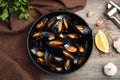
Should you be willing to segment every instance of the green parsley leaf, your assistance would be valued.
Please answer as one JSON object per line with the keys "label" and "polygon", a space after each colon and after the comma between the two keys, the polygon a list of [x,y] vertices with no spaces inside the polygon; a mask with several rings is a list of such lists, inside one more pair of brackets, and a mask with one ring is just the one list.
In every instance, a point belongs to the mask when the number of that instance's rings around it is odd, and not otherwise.
{"label": "green parsley leaf", "polygon": [[15,13],[17,15],[19,19],[27,19],[29,16],[28,12],[27,14],[26,11],[28,9],[34,9],[32,8],[34,7],[30,6],[29,2],[30,4],[30,0],[0,0],[0,19],[4,20],[8,18],[11,13]]}
{"label": "green parsley leaf", "polygon": [[1,17],[3,21],[4,20],[9,16],[7,8],[6,7],[3,11],[2,16],[1,14],[0,19]]}

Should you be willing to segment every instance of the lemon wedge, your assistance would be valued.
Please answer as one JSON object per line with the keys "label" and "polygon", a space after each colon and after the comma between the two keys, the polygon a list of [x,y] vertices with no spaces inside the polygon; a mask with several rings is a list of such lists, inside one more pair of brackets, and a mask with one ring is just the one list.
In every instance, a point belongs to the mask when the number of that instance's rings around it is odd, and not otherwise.
{"label": "lemon wedge", "polygon": [[99,30],[95,37],[95,43],[98,49],[103,52],[108,53],[109,51],[109,45],[108,40],[105,34],[104,33],[104,32],[100,31],[102,30]]}

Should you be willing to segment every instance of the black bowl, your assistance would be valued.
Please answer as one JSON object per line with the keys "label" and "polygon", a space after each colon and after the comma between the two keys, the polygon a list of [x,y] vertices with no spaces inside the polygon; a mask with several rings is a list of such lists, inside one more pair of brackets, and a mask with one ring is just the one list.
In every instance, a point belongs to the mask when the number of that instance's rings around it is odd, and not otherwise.
{"label": "black bowl", "polygon": [[[92,32],[88,25],[87,24],[82,18],[75,14],[67,11],[61,10],[57,10],[59,11],[54,11],[46,14],[42,16],[35,21],[31,27],[31,28],[28,35],[27,46],[30,57],[37,67],[44,71],[49,73],[60,74],[65,74],[73,72],[77,70],[84,65],[90,56],[92,49],[93,45]],[[70,43],[70,45],[74,44],[76,48],[76,45],[82,45],[84,50],[83,52],[78,52],[79,50],[78,46],[75,50],[77,50],[77,52],[73,53],[68,51],[72,57],[71,56],[67,56],[63,55],[63,47],[65,47],[65,44],[64,46],[60,46],[50,45],[50,42],[48,40],[49,34],[51,34],[51,33],[55,35],[55,39],[60,40],[61,40],[66,44]],[[53,17],[57,17],[55,18],[59,20],[57,21],[60,21],[64,19],[69,22],[67,22],[69,27],[68,29],[66,28],[65,27],[65,22],[64,24],[64,28],[63,27],[61,28],[65,30],[58,31],[58,28],[54,27],[53,26],[54,25],[55,27],[55,25],[57,22],[53,24],[52,26],[52,28],[47,29],[49,21],[52,17],[53,20]],[[66,38],[62,40],[62,39],[57,36],[61,34],[68,35],[69,33],[73,33],[77,34],[78,37],[76,39],[65,37],[67,36],[63,37]],[[41,25],[40,22],[45,19],[46,17],[47,19],[45,25],[44,24],[43,28],[36,28],[37,23],[38,24]],[[36,57],[36,53],[38,50],[42,50],[44,55],[41,58],[41,60],[39,60],[37,55]],[[43,36],[43,34],[36,37],[34,36],[33,38],[33,34],[36,32],[43,32],[44,34]],[[56,56],[58,57],[62,57],[63,63],[55,61]],[[84,28],[83,29],[79,31],[80,30],[76,29],[76,25],[80,25]],[[81,59],[81,63],[80,60],[77,62],[74,60],[77,60],[79,58]],[[42,42],[42,46],[41,46],[37,44],[41,44],[38,42]],[[48,34],[45,32],[49,32]],[[80,63],[78,65],[78,62]],[[56,63],[55,64],[55,65],[52,64]],[[64,67],[68,66],[67,67],[67,68]],[[62,24],[63,26],[63,21]],[[68,64],[67,62],[68,59]],[[72,51],[74,51],[73,49]],[[61,69],[60,67],[61,65]],[[67,30],[69,31],[66,31]]]}

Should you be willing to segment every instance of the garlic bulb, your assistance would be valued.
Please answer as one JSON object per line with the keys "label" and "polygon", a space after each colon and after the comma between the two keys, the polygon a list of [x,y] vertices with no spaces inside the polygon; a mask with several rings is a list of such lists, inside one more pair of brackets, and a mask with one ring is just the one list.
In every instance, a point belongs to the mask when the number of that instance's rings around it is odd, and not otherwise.
{"label": "garlic bulb", "polygon": [[118,39],[115,41],[114,41],[113,45],[117,52],[120,53],[120,38]]}
{"label": "garlic bulb", "polygon": [[105,74],[108,76],[114,76],[117,72],[117,68],[115,64],[111,63],[106,63],[108,64],[104,65],[103,69]]}

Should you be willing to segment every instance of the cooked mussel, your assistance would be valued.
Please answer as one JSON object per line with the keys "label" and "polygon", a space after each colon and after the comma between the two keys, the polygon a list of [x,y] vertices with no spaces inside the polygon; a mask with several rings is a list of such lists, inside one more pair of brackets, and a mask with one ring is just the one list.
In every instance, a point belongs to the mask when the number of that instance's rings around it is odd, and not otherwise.
{"label": "cooked mussel", "polygon": [[84,26],[80,25],[79,25],[74,26],[78,29],[77,30],[81,31],[84,30]]}
{"label": "cooked mussel", "polygon": [[84,52],[84,49],[82,45],[80,46],[78,46],[79,52]]}
{"label": "cooked mussel", "polygon": [[68,37],[72,39],[75,39],[79,37],[75,34],[67,34]]}
{"label": "cooked mussel", "polygon": [[51,29],[51,31],[55,32],[55,33],[63,31],[62,30],[63,26],[63,22],[64,21],[60,20],[58,21],[54,24],[53,25]]}
{"label": "cooked mussel", "polygon": [[81,32],[83,34],[90,34],[92,32],[88,27],[81,25],[77,25],[75,26],[77,30]]}
{"label": "cooked mussel", "polygon": [[42,51],[37,50],[39,49],[34,48],[30,50],[32,51],[31,52],[38,57],[43,57],[44,56],[44,52]]}
{"label": "cooked mussel", "polygon": [[47,23],[48,19],[49,18],[44,18],[43,20],[39,22],[36,26],[37,29],[42,29],[45,24]]}
{"label": "cooked mussel", "polygon": [[61,33],[60,35],[59,33],[59,38],[65,38],[63,39],[67,38],[67,35],[63,33]]}
{"label": "cooked mussel", "polygon": [[64,45],[65,49],[69,52],[75,53],[76,51],[77,53],[77,48],[73,45],[69,43],[68,43]]}
{"label": "cooked mussel", "polygon": [[65,68],[65,70],[69,70],[71,65],[70,60],[68,58],[65,62],[64,66]]}
{"label": "cooked mussel", "polygon": [[48,40],[52,40],[56,38],[55,37],[54,35],[50,35],[48,39]]}
{"label": "cooked mussel", "polygon": [[82,57],[78,57],[78,56],[74,58],[73,63],[76,64],[80,65],[81,64],[84,62],[84,57],[80,56]]}
{"label": "cooked mussel", "polygon": [[44,52],[40,51],[37,51],[36,54],[38,57],[43,57],[44,56]]}
{"label": "cooked mussel", "polygon": [[59,57],[52,55],[50,59],[50,62],[55,65],[58,66],[62,66],[64,63],[64,59],[61,57]]}
{"label": "cooked mussel", "polygon": [[44,59],[42,58],[37,58],[37,62],[42,63],[44,63]]}
{"label": "cooked mussel", "polygon": [[74,58],[72,54],[65,50],[63,50],[63,55],[69,58],[73,59]]}
{"label": "cooked mussel", "polygon": [[55,68],[58,72],[62,71],[62,68],[60,67],[55,67]]}
{"label": "cooked mussel", "polygon": [[40,32],[36,32],[31,36],[34,37],[38,37],[42,35],[42,33]]}
{"label": "cooked mussel", "polygon": [[49,45],[56,46],[60,46],[64,44],[64,42],[60,40],[52,40],[54,41],[50,41],[49,44]]}
{"label": "cooked mussel", "polygon": [[63,20],[65,28],[68,29],[68,23],[66,19],[64,18]]}
{"label": "cooked mussel", "polygon": [[50,19],[47,24],[48,28],[51,28],[53,24],[58,20],[56,19],[58,18],[54,17]]}
{"label": "cooked mussel", "polygon": [[59,21],[58,26],[58,32],[61,32],[63,26],[62,21]]}
{"label": "cooked mussel", "polygon": [[46,36],[47,40],[50,40],[48,41],[53,40],[55,39],[55,35],[53,33],[49,32],[47,32]]}

